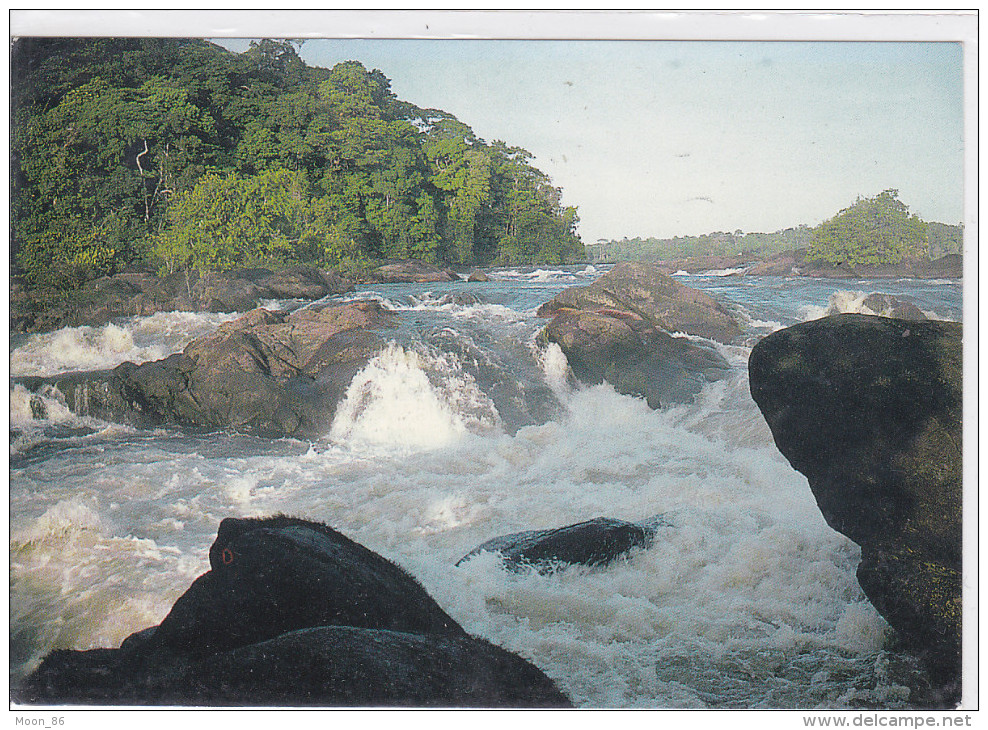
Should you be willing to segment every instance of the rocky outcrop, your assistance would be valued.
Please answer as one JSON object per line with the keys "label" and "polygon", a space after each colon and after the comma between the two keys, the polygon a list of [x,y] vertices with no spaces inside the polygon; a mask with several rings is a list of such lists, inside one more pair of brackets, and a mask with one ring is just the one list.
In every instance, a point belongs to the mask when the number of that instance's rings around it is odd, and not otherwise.
{"label": "rocky outcrop", "polygon": [[43,297],[22,291],[12,300],[11,329],[18,332],[41,332],[71,326],[100,326],[122,316],[145,316],[167,311],[243,312],[253,309],[264,299],[299,299],[314,300],[352,290],[352,283],[335,272],[305,267],[294,267],[276,271],[265,269],[242,269],[225,272],[181,273],[162,278],[146,272],[122,273],[88,282],[67,302],[53,305]]}
{"label": "rocky outcrop", "polygon": [[490,278],[485,272],[479,269],[474,269],[469,275],[467,281],[470,282],[489,282]]}
{"label": "rocky outcrop", "polygon": [[[288,314],[258,309],[220,327],[215,333],[190,343],[182,353],[140,365],[127,362],[108,372],[74,374],[51,379],[73,411],[81,414],[142,426],[171,424],[211,429],[229,428],[266,436],[316,437],[326,432],[351,379],[384,344],[378,330],[394,327],[397,317],[375,301],[361,301],[311,307]],[[32,390],[41,385],[26,377],[24,383]]]}
{"label": "rocky outcrop", "polygon": [[896,631],[904,644],[922,657],[939,689],[942,703],[948,706],[959,698],[961,637],[962,435],[962,325],[936,321],[913,322],[859,314],[845,314],[799,324],[766,337],[753,349],[749,363],[751,394],[768,422],[778,447],[794,467],[806,475],[824,517],[831,526],[861,545],[862,557],[857,576],[866,595]]}
{"label": "rocky outcrop", "polygon": [[422,283],[452,281],[461,281],[460,277],[450,269],[443,269],[427,262],[413,259],[406,259],[389,262],[370,271],[368,278],[370,282],[381,283]]}
{"label": "rocky outcrop", "polygon": [[683,335],[696,335],[721,342],[731,342],[741,334],[741,327],[728,310],[706,294],[684,286],[647,264],[620,264],[589,286],[566,289],[538,310],[538,316],[552,318],[540,335],[541,341],[557,343],[565,355],[574,374],[580,381],[592,384],[608,382],[620,393],[644,397],[653,409],[668,401],[688,401],[707,382],[723,377],[728,371],[727,363],[714,346]]}
{"label": "rocky outcrop", "polygon": [[210,570],[195,581],[160,625],[129,636],[118,649],[53,652],[15,693],[21,702],[55,704],[494,707],[564,707],[570,703],[547,676],[526,660],[464,632],[405,570],[324,525],[295,518],[224,519],[210,553]]}
{"label": "rocky outcrop", "polygon": [[646,549],[652,545],[657,528],[668,525],[660,515],[640,523],[635,523],[617,519],[600,517],[573,525],[552,529],[521,532],[498,537],[481,544],[458,561],[457,566],[482,552],[497,553],[505,567],[516,572],[530,567],[541,573],[550,573],[561,565],[605,566],[636,548]]}
{"label": "rocky outcrop", "polygon": [[621,263],[588,286],[568,288],[540,307],[537,313],[539,317],[549,317],[566,310],[577,310],[615,312],[628,318],[633,315],[655,328],[671,333],[680,332],[702,336],[725,344],[734,341],[741,333],[740,323],[725,307],[707,294],[683,285],[663,273],[653,264]]}

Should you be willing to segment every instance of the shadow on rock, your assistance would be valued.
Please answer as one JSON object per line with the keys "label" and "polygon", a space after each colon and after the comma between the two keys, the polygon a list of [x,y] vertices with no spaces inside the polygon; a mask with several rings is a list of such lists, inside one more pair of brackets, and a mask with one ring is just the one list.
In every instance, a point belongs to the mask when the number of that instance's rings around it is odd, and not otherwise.
{"label": "shadow on rock", "polygon": [[566,707],[571,703],[547,676],[526,660],[466,633],[403,569],[322,524],[281,516],[270,519],[224,519],[210,553],[211,570],[197,579],[160,624],[127,637],[119,649],[52,652],[20,688],[18,701],[49,704],[92,704],[268,706]]}
{"label": "shadow on rock", "polygon": [[940,692],[940,702],[947,707],[960,698],[962,525],[962,326],[956,322],[910,321],[847,313],[800,324],[767,336],[752,351],[749,362],[751,392],[772,431],[777,446],[796,469],[805,474],[827,524],[862,546],[858,579],[869,600],[897,632],[904,646],[922,658]]}

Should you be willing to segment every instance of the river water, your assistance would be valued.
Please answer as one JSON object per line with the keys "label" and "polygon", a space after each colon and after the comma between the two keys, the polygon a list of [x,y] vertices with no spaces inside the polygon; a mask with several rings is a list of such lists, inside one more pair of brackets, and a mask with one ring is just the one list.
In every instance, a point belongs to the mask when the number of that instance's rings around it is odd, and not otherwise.
{"label": "river water", "polygon": [[[377,298],[401,315],[390,345],[356,376],[329,432],[314,442],[166,429],[142,430],[73,415],[53,392],[33,393],[11,385],[10,488],[10,673],[16,682],[54,648],[116,647],[130,633],[159,622],[196,576],[208,569],[208,550],[221,518],[285,513],[322,521],[409,570],[464,628],[538,664],[580,707],[792,707],[905,707],[916,668],[888,646],[888,626],[864,597],[855,579],[859,548],[825,524],[804,477],[782,457],[748,391],[746,365],[751,346],[770,331],[833,311],[861,311],[863,295],[875,291],[906,297],[933,317],[961,320],[961,282],[905,280],[853,281],[679,274],[681,282],[707,291],[737,312],[746,324],[742,342],[718,348],[732,366],[730,377],[705,386],[693,401],[655,410],[606,386],[585,387],[573,381],[559,348],[538,349],[536,308],[567,286],[590,283],[608,267],[496,269],[490,282],[367,286],[338,299]],[[170,313],[11,339],[11,375],[50,375],[164,358],[234,315]],[[667,517],[652,547],[602,568],[575,566],[549,574],[505,571],[490,553],[453,565],[476,545],[506,533],[565,525],[600,516],[639,520],[658,514]],[[268,308],[295,308],[304,302],[273,301]]]}

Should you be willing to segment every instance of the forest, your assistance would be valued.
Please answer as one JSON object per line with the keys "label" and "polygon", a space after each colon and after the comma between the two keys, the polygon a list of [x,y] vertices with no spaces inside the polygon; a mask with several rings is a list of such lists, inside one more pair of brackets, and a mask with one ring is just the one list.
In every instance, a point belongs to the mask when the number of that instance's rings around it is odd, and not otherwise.
{"label": "forest", "polygon": [[963,226],[933,222],[926,222],[915,215],[899,199],[897,190],[889,189],[871,198],[858,197],[852,205],[814,227],[805,224],[770,233],[717,232],[696,236],[684,236],[665,239],[639,238],[600,242],[587,247],[589,259],[596,261],[639,260],[675,260],[695,256],[740,256],[752,259],[764,259],[786,251],[805,251],[807,260],[830,264],[898,264],[904,260],[923,258],[936,259],[948,254],[961,253],[963,248]]}
{"label": "forest", "polygon": [[561,205],[561,191],[531,163],[532,153],[501,141],[486,142],[452,114],[398,99],[384,74],[351,60],[329,69],[307,66],[298,54],[300,42],[261,40],[239,55],[201,39],[107,38],[88,39],[24,38],[13,41],[11,53],[11,272],[28,286],[67,292],[88,280],[134,268],[161,272],[305,264],[353,272],[384,259],[413,258],[451,265],[557,263],[584,259],[576,209]]}

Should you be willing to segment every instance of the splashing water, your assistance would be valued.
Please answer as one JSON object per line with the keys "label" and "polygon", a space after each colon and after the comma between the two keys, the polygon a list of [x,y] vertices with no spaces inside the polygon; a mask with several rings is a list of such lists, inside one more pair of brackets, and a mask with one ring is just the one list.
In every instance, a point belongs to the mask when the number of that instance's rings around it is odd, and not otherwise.
{"label": "splashing water", "polygon": [[[353,378],[326,439],[315,442],[119,428],[71,414],[55,392],[33,393],[16,384],[11,389],[11,425],[21,435],[33,433],[39,443],[11,453],[11,677],[21,677],[52,649],[117,646],[127,634],[158,622],[197,575],[208,569],[207,551],[222,517],[286,513],[323,521],[409,570],[465,629],[534,661],[581,707],[906,707],[904,657],[885,648],[886,624],[862,594],[855,577],[859,548],[826,525],[805,479],[780,454],[748,391],[746,362],[751,342],[781,324],[799,321],[801,306],[828,299],[833,283],[782,284],[712,276],[704,285],[748,312],[748,344],[720,348],[734,372],[705,387],[692,402],[657,412],[606,385],[587,387],[574,382],[561,349],[531,346],[542,324],[531,312],[571,281],[540,281],[535,271],[504,275],[474,289],[483,305],[451,306],[416,286],[383,285],[378,295],[407,309],[395,340]],[[501,534],[566,525],[599,516],[638,521],[658,513],[667,518],[650,549],[635,551],[605,568],[570,567],[549,575],[506,572],[494,555],[481,554],[455,566],[474,547]],[[955,307],[947,294],[916,301],[925,309]],[[579,267],[566,273],[582,280],[598,274]],[[504,307],[511,316],[497,316],[491,306]]]}

